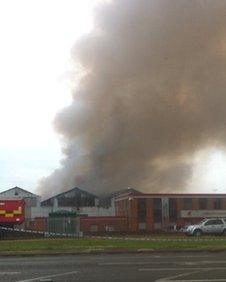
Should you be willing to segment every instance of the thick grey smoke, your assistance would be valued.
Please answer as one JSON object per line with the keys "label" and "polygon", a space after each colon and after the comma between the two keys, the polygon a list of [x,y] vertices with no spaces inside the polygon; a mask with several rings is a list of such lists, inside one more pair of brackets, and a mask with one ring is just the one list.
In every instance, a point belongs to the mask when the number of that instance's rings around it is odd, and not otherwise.
{"label": "thick grey smoke", "polygon": [[55,121],[56,128],[63,137],[65,158],[62,162],[62,167],[40,182],[40,188],[47,193],[54,193],[71,188],[76,185],[98,194],[107,193],[130,186],[141,190],[152,191],[168,190],[175,191],[181,190],[189,179],[192,171],[190,157],[197,150],[216,143],[221,145],[226,143],[226,0],[116,0],[98,7],[95,16],[95,28],[91,33],[78,41],[72,52],[74,64],[80,64],[85,72],[73,95],[73,103],[58,114]]}

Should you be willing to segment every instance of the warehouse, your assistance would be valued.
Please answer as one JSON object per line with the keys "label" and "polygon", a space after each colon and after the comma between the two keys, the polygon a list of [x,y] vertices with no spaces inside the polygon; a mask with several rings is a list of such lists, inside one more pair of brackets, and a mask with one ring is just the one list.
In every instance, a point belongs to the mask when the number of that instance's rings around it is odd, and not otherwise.
{"label": "warehouse", "polygon": [[185,225],[197,222],[204,218],[215,217],[226,217],[226,194],[150,194],[132,193],[134,192],[120,195],[115,199],[116,216],[124,216],[128,218],[128,232],[135,232],[144,231],[151,232],[161,230],[168,230],[174,226],[181,227]]}
{"label": "warehouse", "polygon": [[41,202],[41,209],[49,212],[62,210],[75,211],[80,215],[97,216],[109,216],[114,215],[113,207],[101,207],[99,197],[91,193],[77,187],[71,189],[56,195],[52,197]]}
{"label": "warehouse", "polygon": [[17,200],[22,200],[22,198],[25,202],[25,218],[27,219],[31,219],[29,218],[33,217],[34,210],[36,210],[38,206],[40,211],[40,206],[41,198],[40,196],[30,192],[26,190],[16,186],[16,187],[11,188],[0,193],[0,200],[4,199]]}

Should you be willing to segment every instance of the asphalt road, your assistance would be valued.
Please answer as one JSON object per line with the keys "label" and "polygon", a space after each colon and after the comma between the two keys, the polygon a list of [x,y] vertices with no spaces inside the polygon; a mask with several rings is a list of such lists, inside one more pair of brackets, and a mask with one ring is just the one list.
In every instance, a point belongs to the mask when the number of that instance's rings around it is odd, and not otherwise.
{"label": "asphalt road", "polygon": [[0,281],[18,281],[22,282],[43,281],[116,281],[149,281],[163,282],[170,281],[206,281],[217,282],[226,281],[226,252],[210,253],[192,253],[188,253],[130,254],[98,255],[67,255],[45,256],[23,257],[0,257]]}

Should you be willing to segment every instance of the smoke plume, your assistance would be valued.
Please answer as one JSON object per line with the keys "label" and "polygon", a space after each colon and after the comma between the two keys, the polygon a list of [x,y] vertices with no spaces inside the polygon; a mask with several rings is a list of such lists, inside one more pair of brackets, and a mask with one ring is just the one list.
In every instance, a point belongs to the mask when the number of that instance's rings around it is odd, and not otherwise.
{"label": "smoke plume", "polygon": [[56,130],[64,137],[63,151],[65,156],[61,163],[61,167],[48,177],[41,180],[40,189],[45,193],[55,193],[77,186],[98,194],[104,194],[130,186],[145,191],[178,191],[185,187],[192,174],[191,156],[197,151],[207,146],[216,145],[224,146],[226,142],[226,0],[116,0],[101,5],[95,10],[94,30],[79,40],[72,49],[72,57],[75,65],[82,67],[83,75],[77,87],[73,91],[73,103],[58,114],[55,121]]}

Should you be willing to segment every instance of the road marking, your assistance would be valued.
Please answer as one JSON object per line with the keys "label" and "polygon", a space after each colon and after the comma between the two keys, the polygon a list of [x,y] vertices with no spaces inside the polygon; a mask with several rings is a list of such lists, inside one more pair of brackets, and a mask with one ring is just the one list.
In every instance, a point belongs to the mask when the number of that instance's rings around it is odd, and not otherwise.
{"label": "road marking", "polygon": [[0,272],[0,275],[16,275],[22,273],[20,272]]}
{"label": "road marking", "polygon": [[[180,274],[176,275],[163,278],[161,278],[155,281],[157,282],[161,282],[174,281],[181,281],[179,282],[183,281],[181,279],[179,280],[172,280],[172,279],[188,276],[194,274],[196,274],[202,272],[202,270],[197,270],[199,271],[195,270],[197,271],[193,271]],[[186,280],[189,281],[191,280]]]}
{"label": "road marking", "polygon": [[60,273],[54,275],[50,275],[34,278],[22,280],[17,281],[19,282],[25,282],[38,281],[42,279],[54,278],[57,277],[69,275],[78,273],[78,271],[74,271],[70,272]]}
{"label": "road marking", "polygon": [[110,266],[127,265],[142,265],[146,264],[144,265],[153,264],[179,264],[176,262],[171,262],[173,261],[169,262],[170,261],[164,262],[154,261],[148,262],[144,261],[141,261],[137,262],[110,262],[102,263],[98,263],[98,265],[103,266]]}
{"label": "road marking", "polygon": [[165,271],[169,270],[173,271],[174,270],[178,271],[189,270],[207,271],[220,270],[225,270],[225,267],[216,267],[212,268],[206,267],[207,268],[193,267],[181,267],[179,268],[141,268],[137,270],[140,271],[162,271],[166,270]]}
{"label": "road marking", "polygon": [[226,261],[222,261],[221,259],[221,261],[217,260],[213,261],[203,261],[187,262],[178,262],[178,264],[187,265],[200,265],[205,264],[203,265],[208,264],[226,264]]}
{"label": "road marking", "polygon": [[170,276],[158,279],[156,282],[206,282],[210,281],[215,282],[226,282],[226,279],[190,279],[186,280],[178,279],[180,280],[176,279],[179,278],[202,272],[206,272],[216,270],[225,270],[225,267],[216,267],[208,268],[210,267],[203,268],[197,267],[187,268],[189,267],[185,268],[148,268],[138,269],[138,271],[181,271],[188,270],[186,271],[192,270],[192,271],[176,275],[172,276]]}
{"label": "road marking", "polygon": [[[195,263],[197,262],[183,262],[165,261],[136,261],[138,262],[130,261],[132,262],[126,261],[127,262],[123,261],[119,262],[99,262],[98,265],[103,266],[110,266],[127,265],[140,265],[140,264],[144,265],[151,264],[168,264],[185,265],[193,265],[202,264],[200,265],[207,263],[213,263],[210,261],[202,261]],[[224,263],[226,263],[226,261],[221,261]],[[214,263],[222,262],[220,261],[216,262]],[[167,259],[166,257],[165,259]]]}
{"label": "road marking", "polygon": [[144,268],[142,269],[138,269],[138,271],[176,271],[191,270],[196,270],[198,269],[199,272],[200,270],[199,268]]}
{"label": "road marking", "polygon": [[[189,280],[191,279],[183,280],[163,280],[159,279],[161,280],[156,280],[156,282],[225,282],[226,280],[226,279],[195,279]],[[193,274],[192,272],[191,274]]]}

